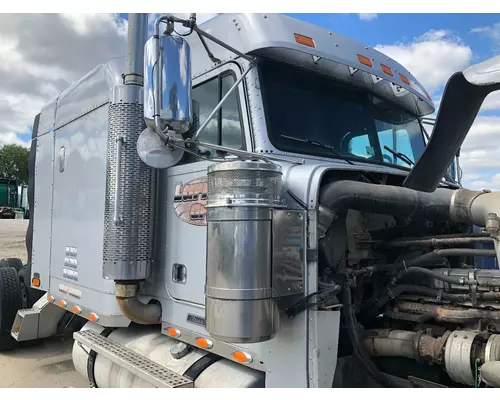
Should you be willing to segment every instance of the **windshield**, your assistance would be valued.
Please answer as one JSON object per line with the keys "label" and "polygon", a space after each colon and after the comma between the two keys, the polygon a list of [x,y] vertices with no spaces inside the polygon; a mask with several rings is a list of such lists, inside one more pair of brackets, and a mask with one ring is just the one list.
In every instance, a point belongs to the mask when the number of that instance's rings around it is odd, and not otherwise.
{"label": "windshield", "polygon": [[[259,63],[259,75],[270,141],[277,149],[289,152],[336,158],[342,156],[355,160],[361,158],[371,162],[388,163],[402,167],[411,168],[423,152],[425,145],[421,127],[417,119],[396,106],[369,93],[350,86],[343,85],[327,77],[315,73],[302,70],[286,64],[262,59]],[[324,146],[310,145],[306,142],[316,142]],[[303,141],[291,140],[292,137]]]}

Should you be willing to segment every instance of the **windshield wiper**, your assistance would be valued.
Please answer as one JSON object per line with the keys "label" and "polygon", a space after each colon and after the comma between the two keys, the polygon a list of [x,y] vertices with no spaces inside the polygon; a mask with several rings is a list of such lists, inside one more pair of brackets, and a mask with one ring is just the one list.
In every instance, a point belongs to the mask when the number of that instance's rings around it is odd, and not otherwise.
{"label": "windshield wiper", "polygon": [[385,149],[392,153],[393,155],[397,157],[411,166],[414,166],[415,164],[408,156],[402,153],[394,151],[394,150],[385,145],[384,148]]}
{"label": "windshield wiper", "polygon": [[281,135],[281,137],[286,139],[295,141],[318,147],[327,149],[331,151],[335,156],[345,161],[349,164],[351,165],[355,165],[353,162],[344,156],[336,152],[334,147],[323,144],[317,141],[312,141],[308,139],[302,139],[290,136],[285,135]]}

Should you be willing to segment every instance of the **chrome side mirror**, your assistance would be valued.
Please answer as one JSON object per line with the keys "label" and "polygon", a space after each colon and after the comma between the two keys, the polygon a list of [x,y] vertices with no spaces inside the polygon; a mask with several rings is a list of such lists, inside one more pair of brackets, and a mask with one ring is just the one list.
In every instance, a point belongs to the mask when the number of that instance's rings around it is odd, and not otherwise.
{"label": "chrome side mirror", "polygon": [[145,43],[144,60],[144,118],[148,127],[162,136],[168,130],[173,131],[178,134],[182,134],[189,130],[192,120],[192,87],[191,70],[190,47],[187,41],[180,37],[174,37],[170,35],[160,35],[159,38],[151,38]]}

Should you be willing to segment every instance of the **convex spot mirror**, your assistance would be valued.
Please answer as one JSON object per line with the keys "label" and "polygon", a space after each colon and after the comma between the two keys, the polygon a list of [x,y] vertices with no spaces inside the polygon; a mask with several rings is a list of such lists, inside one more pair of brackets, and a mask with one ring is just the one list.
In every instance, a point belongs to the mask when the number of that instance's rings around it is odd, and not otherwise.
{"label": "convex spot mirror", "polygon": [[159,115],[160,120],[159,127],[163,132],[167,129],[172,130],[179,134],[183,134],[189,130],[192,120],[192,104],[191,100],[192,94],[191,66],[190,47],[187,41],[180,37],[165,35],[160,35],[159,39],[151,38],[145,43],[144,60],[144,118],[148,127],[156,131],[154,116]]}

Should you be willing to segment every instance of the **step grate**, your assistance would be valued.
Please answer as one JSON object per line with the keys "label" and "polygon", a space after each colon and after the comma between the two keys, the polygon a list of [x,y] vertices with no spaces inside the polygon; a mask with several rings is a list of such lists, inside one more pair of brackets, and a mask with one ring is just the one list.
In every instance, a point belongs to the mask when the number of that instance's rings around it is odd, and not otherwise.
{"label": "step grate", "polygon": [[194,387],[194,382],[145,357],[119,344],[115,343],[92,330],[87,330],[74,333],[74,339],[78,342],[88,347],[96,352],[106,358],[159,388],[190,388]]}
{"label": "step grate", "polygon": [[21,317],[25,317],[26,315],[37,314],[41,311],[33,308],[29,308],[27,309],[22,309],[18,311],[18,313]]}

